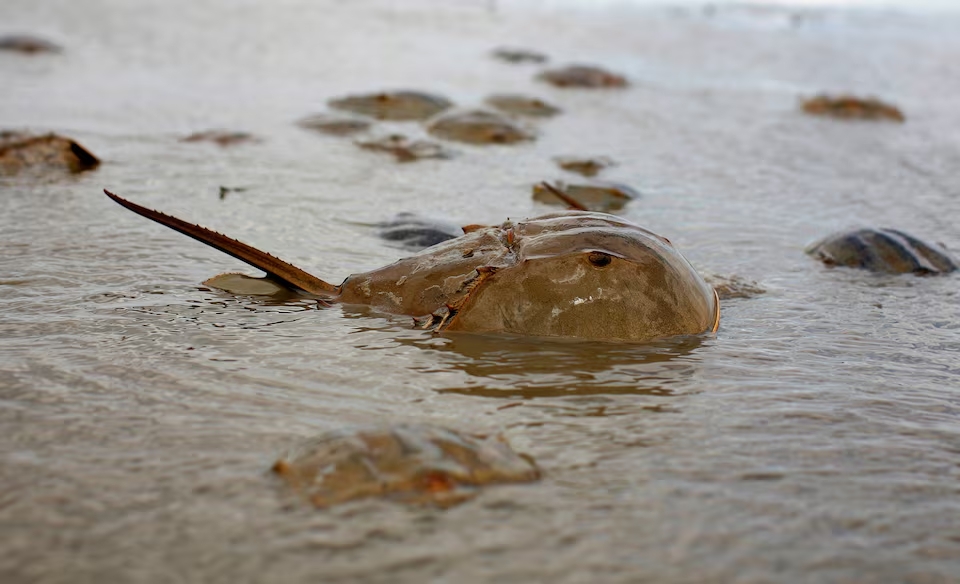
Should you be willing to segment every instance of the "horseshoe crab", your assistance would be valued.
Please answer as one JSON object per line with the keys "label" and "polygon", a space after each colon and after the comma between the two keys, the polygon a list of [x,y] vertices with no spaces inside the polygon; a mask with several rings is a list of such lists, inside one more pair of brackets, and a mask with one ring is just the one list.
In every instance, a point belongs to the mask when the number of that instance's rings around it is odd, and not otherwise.
{"label": "horseshoe crab", "polygon": [[803,101],[801,105],[804,112],[814,115],[827,116],[842,119],[877,120],[888,120],[898,122],[905,122],[905,116],[898,108],[874,98],[860,98],[846,95],[836,96],[820,95]]}
{"label": "horseshoe crab", "polygon": [[572,87],[577,88],[626,88],[629,84],[625,77],[596,66],[586,65],[570,65],[565,67],[543,71],[536,78],[562,88]]}
{"label": "horseshoe crab", "polygon": [[202,227],[138,205],[105,191],[115,202],[143,216],[211,246],[266,272],[268,277],[327,301],[369,306],[385,313],[412,316],[419,327],[439,332],[505,333],[522,335],[620,341],[643,341],[675,335],[714,332],[719,324],[719,300],[715,292],[668,240],[619,217],[595,212],[562,212],[491,227],[473,226],[465,235],[439,244],[387,266],[348,277],[337,287],[260,250]]}
{"label": "horseshoe crab", "polygon": [[331,135],[340,136],[344,136],[366,131],[372,126],[371,122],[367,119],[349,115],[341,115],[325,114],[321,113],[306,117],[298,121],[297,125],[303,128]]}
{"label": "horseshoe crab", "polygon": [[53,53],[59,53],[63,51],[60,46],[41,38],[28,35],[10,35],[8,36],[0,37],[0,50],[4,50],[26,54]]}
{"label": "horseshoe crab", "polygon": [[580,174],[586,177],[593,177],[603,170],[612,166],[616,166],[616,162],[606,156],[594,157],[560,156],[553,159],[561,169]]}
{"label": "horseshoe crab", "polygon": [[222,147],[227,147],[247,143],[252,143],[259,142],[260,139],[246,132],[242,132],[226,130],[213,129],[199,132],[192,133],[179,141],[189,143],[208,142],[216,144]]}
{"label": "horseshoe crab", "polygon": [[926,274],[940,274],[958,270],[958,263],[939,246],[927,243],[913,236],[898,230],[884,228],[878,229],[863,228],[834,234],[813,244],[805,252],[829,266],[842,266],[860,268],[875,272],[899,274],[905,273]]}
{"label": "horseshoe crab", "polygon": [[543,63],[549,60],[547,56],[539,52],[527,49],[506,47],[502,47],[496,49],[491,53],[493,57],[504,62],[516,64],[523,63]]}
{"label": "horseshoe crab", "polygon": [[272,467],[273,471],[316,507],[323,508],[355,499],[383,496],[405,503],[432,504],[445,507],[460,503],[476,495],[480,486],[501,483],[531,482],[540,479],[540,472],[532,460],[514,452],[501,436],[475,436],[435,426],[417,425],[398,425],[389,427],[374,427],[330,432],[305,441],[280,458]]}
{"label": "horseshoe crab", "polygon": [[620,210],[629,202],[640,198],[640,194],[633,188],[627,185],[610,181],[592,180],[574,184],[566,184],[557,180],[555,187],[544,183],[535,184],[532,189],[533,199],[547,204],[558,205],[568,205],[581,210],[601,211],[606,212]]}
{"label": "horseshoe crab", "polygon": [[522,141],[533,140],[534,136],[503,115],[483,110],[466,110],[444,114],[431,121],[427,128],[428,133],[442,139],[479,145],[484,144],[511,144]]}
{"label": "horseshoe crab", "polygon": [[399,121],[424,120],[433,116],[449,108],[454,104],[442,96],[416,91],[402,90],[398,91],[346,96],[329,100],[328,105],[332,108],[351,112],[372,117],[381,120]]}
{"label": "horseshoe crab", "polygon": [[391,134],[380,138],[355,142],[359,147],[366,150],[385,153],[393,155],[397,161],[403,163],[426,159],[447,159],[453,156],[452,152],[437,143],[425,140],[414,140],[400,134]]}
{"label": "horseshoe crab", "polygon": [[100,163],[99,159],[74,140],[55,134],[35,135],[22,132],[0,131],[0,175],[12,175],[28,169],[40,171],[50,171],[65,170],[72,173],[77,173],[96,168]]}
{"label": "horseshoe crab", "polygon": [[492,107],[506,113],[522,116],[543,118],[552,117],[562,112],[562,110],[538,98],[515,94],[496,94],[487,97],[485,102]]}

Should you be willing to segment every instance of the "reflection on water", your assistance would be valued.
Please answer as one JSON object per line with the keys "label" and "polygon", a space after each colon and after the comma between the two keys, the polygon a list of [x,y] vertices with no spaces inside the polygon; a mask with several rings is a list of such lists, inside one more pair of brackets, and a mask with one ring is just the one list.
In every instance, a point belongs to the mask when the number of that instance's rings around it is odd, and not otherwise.
{"label": "reflection on water", "polygon": [[415,339],[398,339],[400,343],[432,352],[437,358],[437,365],[417,370],[426,374],[439,368],[461,371],[471,378],[461,387],[440,388],[438,392],[510,399],[615,394],[670,395],[696,372],[698,365],[695,353],[705,341],[700,336],[686,336],[643,344],[631,345],[502,336],[450,334],[440,343]]}

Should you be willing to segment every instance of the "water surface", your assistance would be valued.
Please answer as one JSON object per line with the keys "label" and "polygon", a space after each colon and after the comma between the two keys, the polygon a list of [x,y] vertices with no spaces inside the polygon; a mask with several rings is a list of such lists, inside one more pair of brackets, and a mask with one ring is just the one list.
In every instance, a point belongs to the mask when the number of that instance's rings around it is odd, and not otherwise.
{"label": "water surface", "polygon": [[[748,5],[657,7],[610,4],[602,9],[505,3],[244,1],[7,0],[0,9],[1,30],[40,33],[65,46],[64,54],[31,58],[0,54],[1,127],[65,132],[104,158],[99,170],[64,180],[0,182],[0,457],[0,573],[4,582],[261,581],[957,582],[960,572],[960,304],[956,277],[918,278],[826,269],[802,254],[805,244],[837,229],[859,225],[893,226],[960,249],[959,16],[883,9],[757,7]],[[199,282],[225,270],[250,270],[230,258],[131,214],[102,196],[102,188],[241,238],[332,281],[394,261],[404,253],[377,240],[369,224],[407,210],[467,223],[492,223],[548,211],[529,197],[532,182],[561,177],[553,156],[607,155],[620,163],[603,177],[631,184],[644,194],[623,215],[669,238],[704,272],[755,279],[768,293],[725,302],[717,336],[636,346],[434,336],[411,328],[409,319],[299,301],[272,303],[203,289]],[[301,438],[332,428],[380,421],[437,423],[479,432],[500,431],[544,468],[542,483],[494,488],[446,512],[367,500],[320,512],[293,503],[266,472],[277,454]],[[434,90],[468,107],[492,93],[527,92],[563,107],[565,114],[537,124],[538,141],[509,147],[455,146],[458,157],[406,164],[294,126],[297,119],[323,110],[328,97],[387,88]],[[501,45],[534,47],[558,62],[595,62],[628,75],[634,86],[622,92],[564,91],[533,81],[537,66],[510,66],[488,56]],[[824,91],[877,95],[904,108],[907,123],[842,123],[801,115],[797,100]],[[208,127],[253,132],[262,142],[225,149],[177,140]],[[415,123],[381,127],[421,135]],[[220,199],[219,186],[246,187]]]}

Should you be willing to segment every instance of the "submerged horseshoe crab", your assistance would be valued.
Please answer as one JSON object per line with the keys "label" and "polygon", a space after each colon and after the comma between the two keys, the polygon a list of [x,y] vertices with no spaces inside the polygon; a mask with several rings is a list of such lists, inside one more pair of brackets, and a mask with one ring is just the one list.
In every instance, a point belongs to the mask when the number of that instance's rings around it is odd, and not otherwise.
{"label": "submerged horseshoe crab", "polygon": [[455,331],[619,341],[645,341],[669,336],[717,331],[720,316],[718,296],[668,240],[619,217],[595,212],[562,212],[496,226],[471,228],[465,235],[439,244],[387,266],[348,277],[337,287],[269,254],[205,228],[138,205],[105,191],[115,202],[143,216],[211,246],[266,272],[269,278],[333,303],[366,305],[386,313],[412,316],[420,327],[438,332]]}
{"label": "submerged horseshoe crab", "polygon": [[9,131],[0,131],[0,175],[13,175],[26,170],[45,172],[67,171],[73,173],[77,173],[96,168],[101,163],[98,158],[74,140],[55,134],[35,135],[23,132]]}
{"label": "submerged horseshoe crab", "polygon": [[514,452],[501,436],[475,436],[439,427],[423,425],[399,425],[387,427],[374,427],[330,432],[305,441],[277,460],[271,470],[319,509],[352,500],[380,496],[411,504],[434,504],[445,508],[476,496],[479,487],[489,484],[531,482],[540,479],[540,471],[532,460]]}
{"label": "submerged horseshoe crab", "polygon": [[811,245],[806,249],[806,253],[814,257],[829,266],[843,266],[865,269],[869,271],[896,274],[911,273],[924,275],[948,273],[958,270],[958,262],[939,246],[925,242],[909,234],[898,230],[886,228],[876,229],[864,228],[833,234]]}
{"label": "submerged horseshoe crab", "polygon": [[820,95],[804,100],[801,105],[803,111],[809,114],[851,120],[888,120],[896,122],[905,122],[905,116],[899,108],[881,101],[875,98],[862,98],[846,95],[837,96]]}

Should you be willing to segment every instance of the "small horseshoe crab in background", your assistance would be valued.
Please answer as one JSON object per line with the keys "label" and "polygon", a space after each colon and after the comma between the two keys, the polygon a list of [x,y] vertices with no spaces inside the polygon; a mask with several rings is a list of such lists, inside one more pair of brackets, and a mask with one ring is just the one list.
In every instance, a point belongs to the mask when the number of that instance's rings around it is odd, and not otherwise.
{"label": "small horseshoe crab in background", "polygon": [[544,71],[537,75],[537,79],[543,80],[555,86],[563,88],[620,88],[627,87],[629,83],[625,77],[596,66],[586,65],[567,65],[569,66]]}
{"label": "small horseshoe crab in background", "polygon": [[390,154],[394,156],[397,162],[405,163],[423,159],[447,159],[453,157],[453,152],[445,148],[438,143],[425,140],[413,140],[401,134],[392,134],[376,139],[355,142],[362,149]]}
{"label": "small horseshoe crab in background", "polygon": [[616,166],[616,162],[606,156],[594,157],[561,156],[553,159],[561,169],[576,173],[586,177],[592,177],[596,175],[601,171],[612,166]]}
{"label": "small horseshoe crab in background", "polygon": [[55,134],[36,135],[24,132],[0,131],[0,175],[13,175],[27,170],[38,171],[65,171],[76,173],[94,169],[101,163],[99,159],[74,140]]}
{"label": "small horseshoe crab in background", "polygon": [[361,498],[383,497],[409,504],[431,504],[446,508],[477,496],[480,487],[494,484],[532,482],[540,479],[540,472],[532,459],[515,453],[502,436],[475,436],[435,426],[419,425],[399,425],[387,427],[374,427],[330,432],[304,441],[279,459],[271,469],[296,492],[319,509]]}
{"label": "small horseshoe crab in background", "polygon": [[222,147],[227,147],[247,143],[255,143],[261,140],[250,133],[228,130],[212,129],[193,133],[181,139],[181,142],[191,143],[206,142],[212,143]]}
{"label": "small horseshoe crab in background", "polygon": [[863,228],[834,234],[809,246],[805,252],[829,266],[841,266],[865,269],[874,272],[898,274],[911,273],[925,275],[948,273],[958,269],[957,261],[950,257],[946,251],[939,246],[927,243],[913,236],[898,230],[883,228],[879,229]]}
{"label": "small horseshoe crab in background", "polygon": [[352,115],[320,113],[306,117],[298,121],[296,124],[302,128],[319,132],[330,135],[343,136],[359,133],[368,130],[372,124],[368,119]]}
{"label": "small horseshoe crab in background", "polygon": [[835,96],[820,95],[815,97],[804,100],[801,105],[804,112],[814,115],[827,116],[842,119],[875,120],[888,120],[898,122],[905,122],[905,116],[898,108],[874,98],[861,98],[847,95]]}
{"label": "small horseshoe crab in background", "polygon": [[442,96],[416,91],[400,90],[402,91],[383,92],[348,96],[329,100],[328,105],[332,108],[342,110],[375,118],[379,120],[400,121],[425,120],[451,107],[453,103]]}
{"label": "small horseshoe crab in background", "polygon": [[431,135],[442,139],[478,145],[485,144],[511,144],[522,141],[534,140],[534,136],[503,115],[483,110],[469,110],[443,114],[429,123],[427,130]]}
{"label": "small horseshoe crab in background", "polygon": [[26,35],[9,35],[0,37],[0,50],[23,53],[30,55],[44,53],[58,53],[62,52],[62,47],[44,39],[37,37]]}
{"label": "small horseshoe crab in background", "polygon": [[549,59],[546,55],[529,49],[505,47],[501,47],[492,51],[491,55],[495,58],[504,62],[513,64],[528,63],[544,63]]}
{"label": "small horseshoe crab in background", "polygon": [[530,117],[552,117],[558,114],[562,111],[557,107],[537,98],[514,94],[495,94],[486,98],[485,101],[488,105],[504,113]]}
{"label": "small horseshoe crab in background", "polygon": [[628,202],[640,198],[640,194],[630,186],[615,182],[594,180],[589,182],[573,184],[567,184],[557,181],[555,185],[544,183],[535,184],[532,189],[533,199],[543,203],[554,205],[564,205],[577,210],[601,211],[606,212],[622,209]]}
{"label": "small horseshoe crab in background", "polygon": [[[720,317],[719,300],[715,292],[668,240],[617,216],[588,212],[562,212],[491,227],[477,227],[460,237],[439,244],[379,269],[349,276],[337,287],[260,250],[202,227],[138,205],[105,191],[115,202],[143,216],[214,247],[267,273],[268,277],[289,287],[312,295],[323,301],[368,306],[385,313],[412,316],[419,327],[438,332],[500,333],[532,336],[637,342],[678,335],[716,332]],[[216,276],[204,284],[230,291]]]}

